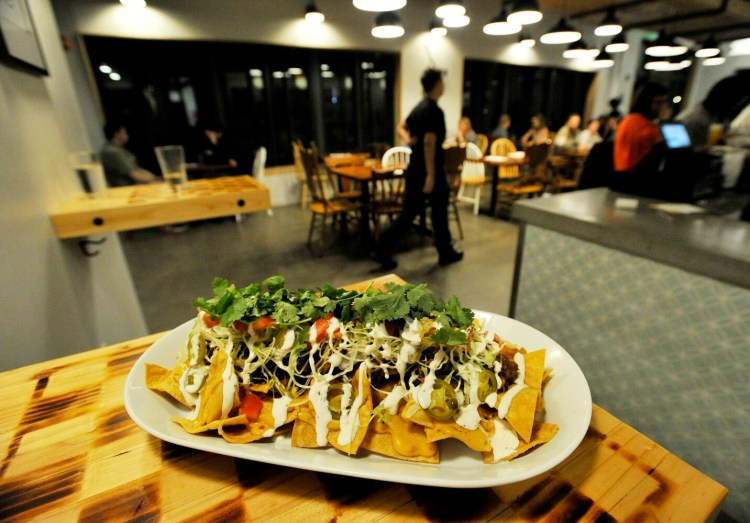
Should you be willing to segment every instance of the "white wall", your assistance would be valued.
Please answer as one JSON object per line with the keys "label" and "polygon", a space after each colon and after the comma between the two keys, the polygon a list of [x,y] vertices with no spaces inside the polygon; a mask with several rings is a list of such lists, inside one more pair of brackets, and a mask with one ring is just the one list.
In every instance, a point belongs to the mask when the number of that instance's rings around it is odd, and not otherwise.
{"label": "white wall", "polygon": [[695,75],[692,82],[685,107],[689,107],[701,103],[710,90],[716,83],[722,79],[733,75],[737,70],[744,69],[750,69],[750,55],[738,56],[727,56],[726,48],[722,48],[723,54],[726,58],[726,63],[716,66],[708,66],[696,65]]}
{"label": "white wall", "polygon": [[[484,23],[498,14],[499,3],[483,0],[466,0],[467,11],[472,20],[468,27],[450,30],[449,36],[441,41],[427,38],[428,21],[433,17],[436,2],[429,0],[412,0],[399,12],[407,34],[402,38],[390,40],[375,39],[369,34],[375,15],[356,10],[349,0],[318,0],[317,4],[327,17],[326,23],[319,25],[306,24],[302,18],[305,2],[298,0],[213,0],[209,2],[194,0],[166,0],[152,1],[147,9],[126,9],[113,0],[54,0],[64,32],[73,39],[77,33],[136,38],[241,41],[331,49],[362,49],[393,52],[401,55],[400,99],[397,104],[398,118],[404,118],[421,97],[419,78],[424,68],[436,66],[447,71],[446,92],[440,103],[445,113],[449,135],[455,131],[462,105],[463,63],[465,58],[495,61],[519,65],[545,65],[581,70],[590,70],[585,62],[565,60],[561,55],[564,46],[539,45],[529,50],[516,45],[517,36],[485,36],[480,29]],[[620,91],[634,76],[629,69],[614,74],[604,73],[599,85],[604,107],[612,92],[627,97],[629,93]],[[548,12],[544,20],[530,29],[536,36],[557,21],[557,16]],[[592,43],[601,46],[606,41],[592,36],[592,28],[583,27]],[[86,110],[87,125],[98,127],[101,122],[91,121],[94,111]],[[90,103],[91,96],[87,93],[85,103]],[[84,93],[88,87],[81,86]]]}
{"label": "white wall", "polygon": [[17,70],[0,63],[0,180],[0,202],[4,216],[0,223],[0,289],[2,318],[0,336],[3,340],[0,361],[0,371],[80,351],[146,334],[146,327],[117,236],[110,235],[97,258],[84,258],[74,241],[60,241],[55,237],[48,213],[80,191],[75,175],[67,162],[67,152],[89,146],[74,90],[59,38],[59,33],[49,0],[38,0],[30,4],[50,74],[46,77]]}

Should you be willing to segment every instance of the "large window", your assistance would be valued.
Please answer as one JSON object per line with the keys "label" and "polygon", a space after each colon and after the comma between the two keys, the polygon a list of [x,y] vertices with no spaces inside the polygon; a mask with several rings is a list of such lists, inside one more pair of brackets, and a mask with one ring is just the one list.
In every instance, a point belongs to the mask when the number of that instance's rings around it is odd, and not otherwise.
{"label": "large window", "polygon": [[223,123],[241,166],[249,167],[254,149],[261,145],[268,149],[268,165],[292,164],[291,141],[297,139],[316,143],[322,152],[370,150],[380,143],[392,143],[394,130],[394,92],[396,55],[371,52],[325,51],[240,43],[151,41],[87,36],[85,41],[105,116],[109,120],[120,120],[128,126],[131,137],[130,147],[144,165],[156,169],[152,146],[165,143],[189,143],[202,118]]}
{"label": "large window", "polygon": [[547,119],[550,130],[554,132],[563,125],[569,114],[575,112],[584,113],[586,99],[594,74],[547,67],[529,67],[474,60],[467,60],[465,64],[464,83],[463,114],[471,119],[475,131],[489,134],[497,125],[499,119],[502,114],[509,114],[512,122],[510,130],[512,135],[519,137],[529,128],[531,115],[542,113]]}

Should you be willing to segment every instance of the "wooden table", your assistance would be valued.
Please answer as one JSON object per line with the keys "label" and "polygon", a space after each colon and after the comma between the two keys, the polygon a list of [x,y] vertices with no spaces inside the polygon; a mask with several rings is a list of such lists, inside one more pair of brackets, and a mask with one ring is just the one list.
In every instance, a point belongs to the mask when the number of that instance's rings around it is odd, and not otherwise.
{"label": "wooden table", "polygon": [[349,152],[347,153],[332,153],[323,157],[324,165],[329,169],[340,166],[351,165],[360,165],[364,164],[366,160],[370,158],[370,153],[365,153]]}
{"label": "wooden table", "polygon": [[372,245],[372,236],[369,224],[369,214],[368,205],[371,199],[370,192],[370,184],[373,180],[373,173],[376,172],[385,175],[389,174],[398,175],[399,171],[403,172],[404,168],[397,165],[385,167],[379,164],[369,165],[364,164],[354,165],[337,165],[329,168],[330,172],[336,175],[346,179],[358,182],[361,190],[361,209],[360,234],[362,245],[368,247]]}
{"label": "wooden table", "polygon": [[[491,178],[492,190],[490,198],[490,207],[485,213],[491,216],[495,216],[497,201],[497,186],[500,181],[499,172],[499,167],[519,166],[524,165],[527,161],[526,155],[522,158],[514,158],[503,156],[496,156],[488,155],[480,160],[486,165],[493,166]],[[507,180],[519,179],[516,177],[514,178],[504,178]]]}
{"label": "wooden table", "polygon": [[260,211],[270,209],[270,194],[267,188],[248,175],[188,181],[184,188],[174,193],[166,183],[160,183],[111,188],[101,197],[92,198],[84,193],[66,204],[50,215],[57,235],[61,239],[76,238],[96,234],[131,230]]}
{"label": "wooden table", "polygon": [[[0,471],[0,520],[99,521],[307,521],[418,521],[422,520],[569,521],[702,521],[715,516],[728,490],[599,407],[594,406],[590,429],[574,453],[553,470],[520,483],[493,488],[457,489],[423,487],[317,473],[227,457],[179,447],[150,436],[131,421],[123,405],[124,380],[135,361],[162,333],[2,373],[0,437],[4,455]],[[375,280],[375,284],[401,280],[393,274]],[[361,282],[349,288],[360,288],[368,282]]]}

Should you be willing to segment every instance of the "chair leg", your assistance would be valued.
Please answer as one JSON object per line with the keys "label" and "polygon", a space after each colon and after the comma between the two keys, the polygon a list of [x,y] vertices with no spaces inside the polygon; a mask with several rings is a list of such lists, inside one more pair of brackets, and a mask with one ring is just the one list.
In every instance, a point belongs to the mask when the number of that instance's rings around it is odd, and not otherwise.
{"label": "chair leg", "polygon": [[483,186],[479,185],[475,188],[474,200],[474,204],[473,211],[474,215],[478,215],[479,211],[479,206],[481,198],[481,191],[482,187]]}
{"label": "chair leg", "polygon": [[459,212],[458,205],[455,201],[452,205],[458,227],[460,240],[463,240],[464,238]]}

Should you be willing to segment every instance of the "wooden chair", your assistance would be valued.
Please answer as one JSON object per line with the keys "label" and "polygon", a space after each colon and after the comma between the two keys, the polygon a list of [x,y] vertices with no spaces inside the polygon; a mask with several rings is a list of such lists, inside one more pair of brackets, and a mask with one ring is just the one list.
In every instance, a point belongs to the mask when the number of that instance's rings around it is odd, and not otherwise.
{"label": "wooden chair", "polygon": [[525,166],[524,166],[527,172],[537,177],[544,179],[548,179],[548,174],[549,164],[548,164],[551,147],[551,143],[539,143],[528,146],[525,151],[527,162]]}
{"label": "wooden chair", "polygon": [[[497,201],[496,206],[509,215],[510,211],[514,202],[519,199],[530,198],[541,195],[545,191],[546,185],[546,160],[549,150],[550,144],[539,144],[541,147],[533,152],[535,165],[533,167],[530,165],[523,171],[518,180],[512,181],[500,181],[495,189],[497,192]],[[492,209],[493,213],[498,209]],[[542,161],[541,166],[538,162]]]}
{"label": "wooden chair", "polygon": [[452,218],[457,222],[460,240],[464,238],[460,217],[458,205],[458,195],[461,185],[461,175],[467,156],[467,144],[455,145],[444,148],[444,160],[450,186],[449,213],[449,219]]}
{"label": "wooden chair", "polygon": [[403,200],[405,193],[405,175],[402,173],[396,175],[393,171],[381,172],[374,170],[372,175],[371,190],[371,196],[368,204],[368,208],[373,228],[373,239],[377,242],[382,232],[382,222],[385,217],[391,223],[403,209]]}
{"label": "wooden chair", "polygon": [[302,162],[305,169],[306,181],[311,199],[310,208],[312,214],[307,243],[309,248],[314,251],[313,246],[313,235],[317,225],[319,229],[320,245],[321,249],[318,254],[322,254],[327,240],[331,238],[328,236],[329,222],[330,217],[330,232],[335,234],[336,226],[340,225],[345,231],[350,219],[356,219],[359,212],[359,204],[346,199],[340,199],[333,196],[335,192],[330,184],[330,179],[321,172],[317,151],[311,148],[307,149],[302,148],[300,152]]}
{"label": "wooden chair", "polygon": [[549,158],[550,179],[548,183],[548,191],[551,193],[558,193],[578,189],[585,159],[586,158],[570,157],[559,155],[554,155]]}
{"label": "wooden chair", "polygon": [[[480,148],[476,145],[472,143],[466,143],[466,156],[461,173],[460,181],[460,185],[456,195],[457,202],[472,203],[474,215],[478,214],[481,197],[481,192],[484,185],[491,181],[491,177],[486,176],[485,171],[485,165],[481,161],[483,155]],[[470,187],[472,190],[472,194],[468,196],[467,191]]]}
{"label": "wooden chair", "polygon": [[300,185],[300,204],[303,209],[307,206],[309,198],[309,188],[307,182],[305,168],[302,161],[301,151],[305,148],[300,140],[294,140],[292,143],[293,155],[294,159],[295,173]]}
{"label": "wooden chair", "polygon": [[381,163],[385,168],[393,165],[397,165],[405,169],[408,165],[410,160],[411,150],[409,147],[401,146],[396,146],[388,149],[382,156]]}
{"label": "wooden chair", "polygon": [[488,136],[484,134],[478,133],[476,136],[476,144],[480,151],[483,157],[486,153],[488,148],[489,142]]}
{"label": "wooden chair", "polygon": [[[516,147],[512,141],[506,138],[498,138],[492,142],[490,149],[490,154],[494,156],[508,156],[509,153],[517,151]],[[498,166],[498,178],[502,180],[513,179],[519,179],[519,169],[517,165],[510,166]]]}

